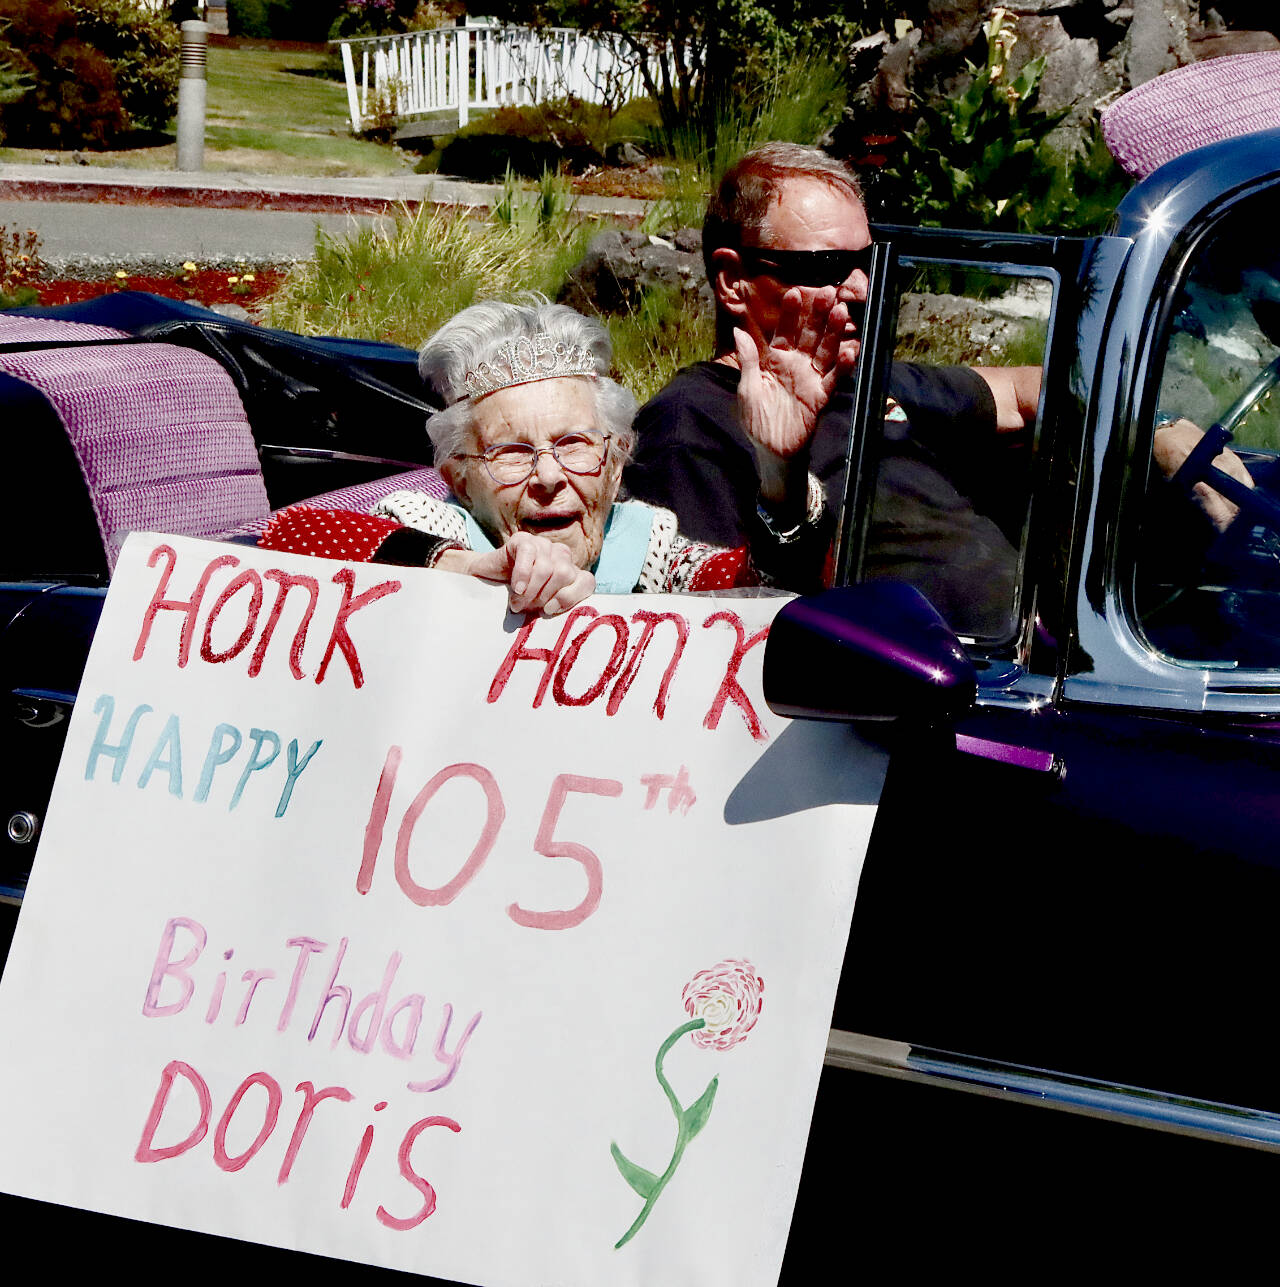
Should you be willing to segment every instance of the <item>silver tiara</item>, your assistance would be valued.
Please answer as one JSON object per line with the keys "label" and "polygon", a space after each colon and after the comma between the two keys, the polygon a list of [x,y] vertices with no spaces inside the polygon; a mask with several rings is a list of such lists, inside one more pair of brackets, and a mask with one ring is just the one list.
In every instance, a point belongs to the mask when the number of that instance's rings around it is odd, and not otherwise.
{"label": "silver tiara", "polygon": [[569,376],[594,376],[598,374],[596,358],[584,345],[556,342],[546,331],[539,331],[531,337],[505,341],[499,346],[492,361],[479,363],[464,373],[463,380],[465,395],[471,398],[478,398],[500,389],[534,381]]}

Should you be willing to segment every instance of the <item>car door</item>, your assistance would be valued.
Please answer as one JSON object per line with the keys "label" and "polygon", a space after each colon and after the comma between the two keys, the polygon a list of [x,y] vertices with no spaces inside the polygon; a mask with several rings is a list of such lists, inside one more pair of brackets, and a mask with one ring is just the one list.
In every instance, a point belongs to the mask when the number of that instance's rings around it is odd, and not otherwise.
{"label": "car door", "polygon": [[[1023,522],[1006,530],[1018,556],[1003,594],[1007,629],[980,636],[954,622],[974,671],[974,702],[957,718],[901,720],[889,729],[890,768],[862,881],[834,1026],[881,1042],[833,1037],[833,1061],[865,1068],[887,1060],[900,1072],[957,1084],[1017,1086],[1075,1106],[1088,1101],[1139,1119],[1275,1141],[1274,1036],[1265,1020],[1280,872],[1276,855],[1280,657],[1271,646],[1273,532],[1248,512],[1226,552],[1192,496],[1172,496],[1152,454],[1156,420],[1172,413],[1200,418],[1240,400],[1277,354],[1263,321],[1280,288],[1262,231],[1280,211],[1262,150],[1241,144],[1214,159],[1178,162],[1125,203],[1113,237],[1077,242],[880,231],[839,557],[844,581],[871,583],[883,385],[909,284],[982,272],[1049,283],[1043,398],[1016,499]],[[1240,457],[1252,466],[1261,492],[1279,439],[1270,421],[1237,433]],[[1170,583],[1167,563],[1189,557],[1182,580]],[[1242,281],[1258,316],[1242,321]],[[1172,593],[1183,614],[1153,612]]]}

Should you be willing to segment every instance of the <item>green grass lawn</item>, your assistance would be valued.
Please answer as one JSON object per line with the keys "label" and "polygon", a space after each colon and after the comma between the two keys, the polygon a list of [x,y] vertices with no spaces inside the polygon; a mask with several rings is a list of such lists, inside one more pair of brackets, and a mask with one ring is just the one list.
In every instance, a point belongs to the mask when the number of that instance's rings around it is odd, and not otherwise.
{"label": "green grass lawn", "polygon": [[[327,61],[324,53],[211,47],[209,53],[205,153],[205,170],[324,176],[372,176],[405,172],[410,160],[393,147],[350,137],[344,83],[302,73],[318,71]],[[176,145],[171,139],[151,145],[82,154],[92,164],[166,170],[175,167]],[[0,148],[0,161],[39,163],[50,149]]]}

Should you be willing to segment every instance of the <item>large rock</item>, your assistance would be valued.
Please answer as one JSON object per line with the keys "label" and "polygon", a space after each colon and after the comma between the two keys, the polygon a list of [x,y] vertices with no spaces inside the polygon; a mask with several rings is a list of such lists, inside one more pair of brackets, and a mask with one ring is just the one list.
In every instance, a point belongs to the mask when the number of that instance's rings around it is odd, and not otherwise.
{"label": "large rock", "polygon": [[1129,47],[1127,59],[1128,87],[1136,87],[1164,72],[1193,61],[1188,37],[1191,23],[1190,0],[1131,0],[1133,16],[1129,29]]}
{"label": "large rock", "polygon": [[1016,74],[1029,61],[1043,55],[1046,59],[1044,73],[1040,83],[1039,105],[1043,110],[1053,113],[1069,110],[1095,96],[1100,72],[1100,60],[1097,42],[1091,39],[1070,37],[1058,16],[1026,16],[1017,25],[1018,41],[1010,55],[1010,74]]}
{"label": "large rock", "polygon": [[968,64],[981,65],[986,57],[984,25],[998,6],[1007,14],[1018,36],[1009,59],[1014,74],[1031,58],[1043,53],[1047,61],[1039,100],[1046,111],[1068,111],[1077,129],[1090,122],[1096,110],[1130,89],[1166,71],[1200,58],[1280,47],[1280,41],[1269,31],[1228,30],[1227,22],[1248,20],[1257,10],[1220,0],[1228,9],[1226,23],[1206,0],[1010,0],[997,6],[994,0],[928,0],[920,26],[894,39],[886,31],[859,41],[850,53],[850,80],[855,89],[834,149],[856,156],[866,135],[901,132],[912,125],[920,98],[952,94],[966,83]]}
{"label": "large rock", "polygon": [[557,300],[585,312],[620,313],[636,308],[646,291],[654,289],[678,290],[690,307],[712,310],[713,297],[705,276],[701,254],[701,234],[695,229],[681,229],[670,240],[635,231],[610,230],[596,235],[591,241],[581,262],[570,272]]}
{"label": "large rock", "polygon": [[1246,53],[1269,52],[1280,49],[1280,38],[1268,31],[1225,31],[1194,36],[1191,40],[1191,48],[1196,61],[1212,58]]}

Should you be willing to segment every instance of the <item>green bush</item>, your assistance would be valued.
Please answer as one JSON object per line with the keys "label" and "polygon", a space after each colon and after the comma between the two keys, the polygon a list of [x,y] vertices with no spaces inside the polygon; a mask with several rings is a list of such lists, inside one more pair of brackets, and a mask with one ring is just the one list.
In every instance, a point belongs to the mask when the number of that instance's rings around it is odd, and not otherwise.
{"label": "green bush", "polygon": [[227,0],[227,11],[228,31],[230,35],[262,39],[269,38],[271,33],[266,0]]}
{"label": "green bush", "polygon": [[178,29],[162,15],[144,8],[137,0],[69,0],[77,18],[77,35],[106,57],[114,73],[115,87],[132,127],[166,130],[176,109],[180,71],[180,35]]}
{"label": "green bush", "polygon": [[501,180],[508,170],[524,178],[538,178],[545,170],[578,172],[602,162],[610,128],[607,110],[572,97],[539,105],[502,107],[463,128],[441,149],[435,168],[441,172],[481,181]]}
{"label": "green bush", "polygon": [[267,0],[267,22],[272,38],[284,40],[294,40],[317,43],[327,40],[330,29],[343,5],[343,0]]}
{"label": "green bush", "polygon": [[394,0],[343,0],[330,27],[329,38],[334,39],[345,36],[354,38],[391,33],[403,30],[403,24],[399,17]]}
{"label": "green bush", "polygon": [[455,313],[481,297],[513,298],[526,290],[538,290],[554,297],[569,263],[581,256],[592,228],[573,224],[562,211],[553,226],[525,219],[479,225],[472,212],[439,210],[423,204],[413,215],[401,215],[391,229],[361,229],[344,238],[318,237],[315,258],[296,266],[269,303],[267,323],[306,334],[327,334],[385,339],[415,347]]}
{"label": "green bush", "polygon": [[1036,110],[1044,67],[1043,55],[1026,63],[1016,77],[1008,77],[1008,54],[1016,40],[1014,24],[995,14],[985,26],[988,52],[984,67],[969,66],[969,85],[956,95],[923,103],[915,127],[903,137],[904,151],[896,163],[883,168],[875,192],[891,218],[909,217],[922,224],[1023,229],[1045,199],[1052,177],[1052,163],[1042,144],[1063,117]]}
{"label": "green bush", "polygon": [[13,72],[31,83],[31,89],[16,100],[0,105],[0,126],[10,143],[35,146],[104,148],[128,128],[128,116],[116,87],[115,75],[107,56],[90,45],[78,32],[78,11],[66,0],[0,0],[0,57]]}
{"label": "green bush", "polygon": [[1077,150],[1062,153],[1047,143],[1041,152],[1050,175],[1044,198],[1029,213],[1024,222],[1025,231],[1080,235],[1098,234],[1106,230],[1116,207],[1132,185],[1132,180],[1119,165],[1109,150],[1095,120],[1091,133]]}
{"label": "green bush", "polygon": [[[33,82],[7,60],[3,48],[0,46],[0,110],[6,104],[17,102],[33,88]],[[3,120],[0,115],[0,142],[4,141]],[[4,35],[0,30],[0,36]]]}

